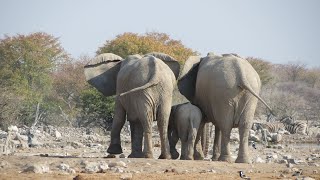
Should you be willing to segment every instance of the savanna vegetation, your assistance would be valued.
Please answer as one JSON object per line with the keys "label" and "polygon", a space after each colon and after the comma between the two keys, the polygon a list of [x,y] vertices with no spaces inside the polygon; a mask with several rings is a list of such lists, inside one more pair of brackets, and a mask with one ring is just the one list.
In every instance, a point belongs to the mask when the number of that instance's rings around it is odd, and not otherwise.
{"label": "savanna vegetation", "polygon": [[[63,49],[58,38],[46,33],[39,32],[26,35],[5,36],[0,42],[0,128],[5,129],[10,124],[31,126],[37,124],[84,127],[101,127],[106,130],[112,121],[114,102],[113,97],[105,97],[85,82],[83,67],[92,57],[84,56],[73,58]],[[316,120],[320,119],[320,78],[320,68],[315,67],[309,68],[301,62],[289,62],[285,64],[273,64],[261,58],[249,57],[247,59],[260,75],[262,86],[261,95],[274,110],[277,117],[288,115],[297,119]],[[199,55],[197,51],[187,48],[181,41],[172,39],[168,34],[152,32],[143,34],[129,33],[120,34],[113,39],[107,40],[103,46],[97,49],[96,54],[109,52],[114,53],[124,58],[128,55],[135,54],[144,54],[155,51],[171,55],[182,63],[191,55]],[[259,105],[256,113],[256,117],[263,115],[271,117],[263,105]]]}

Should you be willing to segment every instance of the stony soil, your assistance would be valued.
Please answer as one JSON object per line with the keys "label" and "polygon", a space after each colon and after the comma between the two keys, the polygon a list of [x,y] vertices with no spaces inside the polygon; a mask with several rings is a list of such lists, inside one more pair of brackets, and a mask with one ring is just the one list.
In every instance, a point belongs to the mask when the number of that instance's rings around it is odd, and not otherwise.
{"label": "stony soil", "polygon": [[[298,178],[309,177],[315,179],[320,179],[320,146],[316,137],[296,135],[285,135],[281,143],[268,146],[257,143],[257,149],[250,147],[250,153],[253,164],[241,164],[222,162],[216,162],[210,161],[210,155],[204,160],[200,161],[178,160],[140,159],[121,157],[129,155],[130,151],[130,137],[128,133],[123,132],[122,137],[124,154],[113,158],[106,158],[107,154],[105,153],[109,143],[110,136],[100,136],[94,133],[88,135],[86,131],[82,129],[55,129],[62,134],[58,138],[43,131],[38,132],[38,140],[42,144],[31,148],[27,147],[19,148],[7,155],[3,154],[0,157],[0,179],[106,179],[214,179],[240,179],[238,171],[243,171],[246,175],[252,179],[295,179],[294,172],[302,170],[302,174]],[[158,134],[154,134],[154,157],[158,157],[160,153]],[[231,143],[231,149],[232,157],[236,159],[238,144],[237,140]]]}

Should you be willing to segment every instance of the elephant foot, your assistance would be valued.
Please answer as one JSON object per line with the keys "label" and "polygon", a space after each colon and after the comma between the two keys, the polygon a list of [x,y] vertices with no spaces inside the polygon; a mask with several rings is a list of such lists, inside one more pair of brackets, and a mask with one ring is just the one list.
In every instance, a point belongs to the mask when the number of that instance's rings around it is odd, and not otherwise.
{"label": "elephant foot", "polygon": [[109,148],[107,150],[108,153],[113,154],[119,154],[123,153],[122,148],[120,144],[110,144]]}
{"label": "elephant foot", "polygon": [[153,153],[151,151],[150,153],[146,152],[144,154],[144,158],[154,158],[153,155]]}
{"label": "elephant foot", "polygon": [[190,156],[183,156],[179,159],[184,160],[194,160],[193,156],[188,155]]}
{"label": "elephant foot", "polygon": [[230,155],[219,155],[221,156],[217,159],[220,161],[232,162],[232,159]]}
{"label": "elephant foot", "polygon": [[177,159],[178,158],[180,154],[175,150],[171,150],[173,151],[170,151],[171,155],[172,160],[173,159]]}
{"label": "elephant foot", "polygon": [[169,154],[164,154],[162,153],[159,157],[158,159],[171,159],[171,155]]}
{"label": "elephant foot", "polygon": [[197,151],[195,151],[194,154],[194,160],[204,160],[204,154]]}
{"label": "elephant foot", "polygon": [[144,153],[140,152],[133,152],[127,157],[130,158],[144,158],[144,156],[145,158]]}
{"label": "elephant foot", "polygon": [[251,163],[248,157],[246,156],[238,156],[236,160],[235,159],[235,163],[245,163],[250,164]]}
{"label": "elephant foot", "polygon": [[218,161],[218,160],[220,156],[220,154],[213,154],[212,159],[211,157],[212,161]]}

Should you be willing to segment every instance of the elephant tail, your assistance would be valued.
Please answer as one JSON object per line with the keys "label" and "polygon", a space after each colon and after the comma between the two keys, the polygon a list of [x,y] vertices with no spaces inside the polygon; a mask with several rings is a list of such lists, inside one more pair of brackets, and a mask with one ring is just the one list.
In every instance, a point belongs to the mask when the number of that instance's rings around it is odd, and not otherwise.
{"label": "elephant tail", "polygon": [[270,110],[271,114],[275,115],[273,112],[273,111],[269,105],[255,92],[252,90],[252,88],[244,83],[241,87],[242,88],[247,90],[258,99]]}
{"label": "elephant tail", "polygon": [[204,155],[206,157],[208,154],[210,139],[210,134],[212,126],[211,127],[210,123],[205,123],[204,128],[201,135],[201,143]]}
{"label": "elephant tail", "polygon": [[158,68],[159,68],[156,61],[156,58],[152,56],[151,55],[149,60],[153,62],[154,64],[155,69],[149,81],[145,84],[143,86],[137,87],[126,92],[120,94],[119,96],[123,96],[128,94],[134,92],[141,90],[143,90],[153,86],[157,85],[159,82],[158,78],[156,76],[159,72]]}

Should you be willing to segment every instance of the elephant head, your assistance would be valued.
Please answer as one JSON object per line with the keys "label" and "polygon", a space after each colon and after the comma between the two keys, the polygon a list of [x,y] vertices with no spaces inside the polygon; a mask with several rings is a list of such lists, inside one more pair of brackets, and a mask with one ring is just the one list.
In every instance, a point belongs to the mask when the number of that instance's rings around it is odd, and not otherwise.
{"label": "elephant head", "polygon": [[[105,53],[97,56],[86,65],[84,66],[84,70],[85,76],[87,81],[99,91],[106,96],[111,96],[116,94],[116,87],[117,77],[118,73],[123,65],[124,65],[125,61],[129,61],[133,59],[139,59],[144,58],[137,54],[128,56],[124,61],[122,57],[111,53]],[[152,52],[152,53],[147,54],[143,57],[149,56],[153,56],[161,60],[168,65],[173,72],[177,80],[179,74],[180,66],[177,60],[168,55],[161,53]]]}

